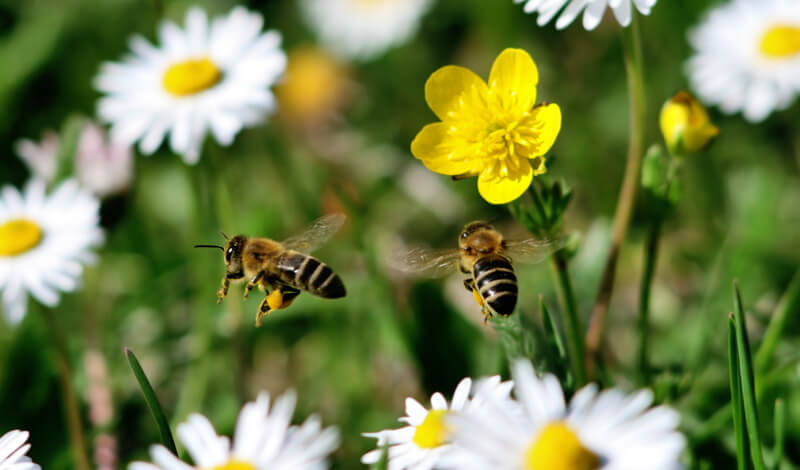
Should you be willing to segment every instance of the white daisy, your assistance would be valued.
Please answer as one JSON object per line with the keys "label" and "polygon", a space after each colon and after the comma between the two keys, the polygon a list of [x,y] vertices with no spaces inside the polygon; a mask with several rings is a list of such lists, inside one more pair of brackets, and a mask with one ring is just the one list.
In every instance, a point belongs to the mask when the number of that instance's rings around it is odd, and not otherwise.
{"label": "white daisy", "polygon": [[27,442],[29,435],[27,431],[12,430],[4,434],[0,439],[0,470],[41,470],[40,466],[32,462],[30,458],[25,455],[32,446]]}
{"label": "white daisy", "polygon": [[611,8],[618,22],[624,27],[630,26],[632,16],[632,3],[641,14],[648,15],[657,0],[514,0],[514,3],[525,3],[524,8],[525,13],[538,13],[537,24],[543,26],[550,22],[559,12],[563,10],[556,22],[556,28],[560,30],[565,28],[571,24],[582,11],[583,13],[583,25],[586,30],[594,30],[602,20],[607,7]]}
{"label": "white daisy", "polygon": [[183,462],[161,445],[154,445],[151,449],[151,456],[154,463],[134,462],[129,466],[129,470],[190,470],[195,468],[206,470],[319,470],[327,468],[326,457],[338,447],[339,439],[338,431],[334,428],[322,429],[319,419],[312,416],[299,426],[290,426],[295,404],[294,392],[289,392],[275,400],[271,410],[269,394],[261,393],[256,401],[246,404],[240,412],[235,429],[233,443],[225,436],[218,436],[209,420],[202,415],[194,414],[177,427],[177,435],[192,457],[195,467]]}
{"label": "white daisy", "polygon": [[686,65],[690,82],[697,95],[705,102],[719,106],[723,112],[730,114],[742,111],[746,119],[752,122],[760,122],[774,111],[788,108],[800,90],[800,3],[795,0],[734,0],[710,11],[699,25],[689,32],[689,41],[696,51]]}
{"label": "white daisy", "polygon": [[40,302],[51,307],[59,303],[59,291],[67,292],[74,291],[78,286],[83,264],[92,262],[95,257],[90,249],[103,242],[103,233],[99,226],[99,201],[85,189],[81,188],[74,180],[65,181],[48,196],[45,192],[45,183],[35,178],[28,183],[23,193],[11,186],[4,186],[0,195],[0,286],[5,314],[8,322],[17,323],[22,319],[26,311],[28,292]]}
{"label": "white daisy", "polygon": [[433,0],[301,0],[300,5],[303,13],[307,20],[319,37],[322,45],[341,58],[350,59],[368,60],[383,53],[392,46],[405,42],[417,31],[421,17],[426,13]]}
{"label": "white daisy", "polygon": [[[490,399],[473,413],[453,416],[449,420],[454,429],[454,456],[452,460],[460,469],[531,470],[639,470],[643,468],[655,470],[672,470],[681,468],[679,458],[685,446],[685,438],[676,431],[679,419],[677,412],[665,406],[648,409],[654,397],[647,389],[628,396],[617,390],[599,391],[591,384],[578,391],[567,406],[559,381],[550,374],[538,379],[528,361],[518,361],[513,366],[516,397],[524,411],[520,414],[509,413],[507,408]],[[484,396],[480,389],[476,396]]]}
{"label": "white daisy", "polygon": [[[481,406],[482,399],[469,398],[472,382],[470,378],[465,378],[457,386],[449,405],[443,395],[437,392],[431,396],[431,409],[427,409],[413,398],[406,398],[406,416],[398,420],[409,425],[399,429],[364,434],[364,436],[378,439],[378,448],[367,453],[362,458],[362,464],[375,464],[381,459],[384,446],[388,445],[388,470],[410,469],[415,470],[427,470],[446,466],[453,447],[450,443],[451,430],[445,421],[447,417],[457,414],[470,413],[473,409]],[[483,380],[480,384],[485,396],[489,396],[502,406],[510,406],[509,394],[513,386],[513,382],[501,382],[499,375]]]}
{"label": "white daisy", "polygon": [[154,153],[169,132],[170,147],[190,164],[197,162],[205,134],[208,130],[221,145],[229,146],[241,128],[260,124],[276,107],[274,96],[270,88],[282,74],[286,65],[286,56],[280,48],[281,36],[277,31],[262,32],[263,16],[237,6],[227,16],[216,18],[209,24],[206,13],[197,7],[187,11],[185,31],[169,20],[161,24],[159,32],[161,48],[154,46],[140,36],[134,36],[129,43],[133,54],[120,63],[105,63],[96,81],[96,87],[108,95],[99,101],[98,111],[101,118],[112,124],[112,137],[128,144],[138,141],[140,150],[146,154]]}

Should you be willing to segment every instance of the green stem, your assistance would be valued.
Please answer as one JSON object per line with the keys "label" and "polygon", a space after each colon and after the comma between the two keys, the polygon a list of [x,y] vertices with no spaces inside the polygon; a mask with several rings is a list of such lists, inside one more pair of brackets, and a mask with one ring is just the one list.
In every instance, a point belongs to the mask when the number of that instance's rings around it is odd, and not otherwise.
{"label": "green stem", "polygon": [[757,371],[765,371],[769,364],[789,318],[792,313],[797,311],[800,306],[800,269],[795,274],[795,275],[780,301],[773,314],[761,344],[756,353],[755,358],[755,367]]}
{"label": "green stem", "polygon": [[51,335],[52,341],[56,349],[56,359],[61,383],[69,436],[71,445],[75,468],[79,470],[90,470],[90,466],[79,405],[72,381],[72,370],[69,363],[69,353],[66,339],[63,332],[65,331],[57,322],[56,315],[48,308],[43,308],[47,323],[47,329]]}
{"label": "green stem", "polygon": [[551,267],[555,277],[557,294],[566,318],[567,340],[570,360],[576,388],[586,385],[587,377],[582,328],[579,320],[573,288],[568,271],[567,260],[563,250],[559,250],[551,256]]}
{"label": "green stem", "polygon": [[594,359],[601,346],[603,337],[608,309],[613,289],[617,262],[621,246],[626,236],[634,206],[637,189],[639,185],[642,160],[646,112],[641,41],[637,17],[634,13],[631,25],[623,30],[626,75],[628,83],[630,114],[629,133],[629,143],[626,168],[612,227],[611,245],[592,314],[586,342],[590,369],[594,366]]}
{"label": "green stem", "polygon": [[638,325],[639,335],[639,347],[638,368],[640,373],[641,383],[645,384],[649,383],[650,372],[648,348],[650,335],[649,322],[650,324],[650,311],[649,307],[653,276],[657,262],[658,246],[661,233],[662,221],[660,217],[653,222],[647,237],[645,248],[644,269],[640,288],[639,309]]}
{"label": "green stem", "polygon": [[[567,259],[564,250],[560,250],[551,255],[551,267],[554,275],[558,299],[566,318],[566,332],[570,361],[576,387],[580,387],[586,384],[587,378],[583,337],[583,329],[579,318],[571,280],[568,271]],[[535,208],[544,224],[548,222],[548,215],[543,204],[536,185],[532,184],[529,191]]]}

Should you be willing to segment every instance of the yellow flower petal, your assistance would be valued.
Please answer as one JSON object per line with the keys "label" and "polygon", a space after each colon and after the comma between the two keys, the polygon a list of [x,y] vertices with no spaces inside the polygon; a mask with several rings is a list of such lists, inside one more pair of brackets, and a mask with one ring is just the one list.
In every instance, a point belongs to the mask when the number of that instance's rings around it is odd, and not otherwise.
{"label": "yellow flower petal", "polygon": [[427,125],[420,131],[412,142],[411,147],[412,154],[417,158],[423,161],[426,167],[435,172],[447,175],[459,175],[469,171],[474,163],[463,152],[459,154],[458,150],[462,150],[466,147],[464,142],[448,134],[448,125],[439,122]]}
{"label": "yellow flower petal", "polygon": [[537,92],[536,87],[538,83],[538,70],[533,60],[526,51],[519,49],[505,49],[497,58],[493,64],[489,79],[490,94],[496,101],[494,102],[505,110],[521,114],[529,110],[535,105]]}
{"label": "yellow flower petal", "polygon": [[520,172],[514,178],[508,177],[499,177],[491,176],[489,172],[485,171],[480,174],[478,178],[478,189],[481,196],[488,202],[492,204],[503,204],[514,200],[521,196],[531,184],[534,172],[528,160],[520,160]]}
{"label": "yellow flower petal", "polygon": [[529,115],[534,121],[533,126],[537,131],[533,139],[535,149],[529,158],[543,155],[549,151],[553,145],[560,131],[562,118],[560,108],[557,104],[549,104],[536,107]]}
{"label": "yellow flower petal", "polygon": [[458,66],[445,66],[433,73],[426,83],[425,90],[426,101],[431,109],[442,121],[459,119],[463,115],[466,119],[473,118],[476,111],[486,109],[485,102],[488,92],[485,82],[477,75],[468,69]]}

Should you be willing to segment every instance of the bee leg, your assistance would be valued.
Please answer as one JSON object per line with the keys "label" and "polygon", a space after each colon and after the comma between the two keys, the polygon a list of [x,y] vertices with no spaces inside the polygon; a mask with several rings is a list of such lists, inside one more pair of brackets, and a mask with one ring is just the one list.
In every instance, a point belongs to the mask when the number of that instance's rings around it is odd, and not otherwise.
{"label": "bee leg", "polygon": [[227,275],[222,279],[222,284],[220,288],[217,292],[217,296],[218,298],[217,303],[220,304],[227,295],[230,283],[230,280]]}
{"label": "bee leg", "polygon": [[243,296],[244,301],[248,298],[250,291],[257,286],[259,282],[263,277],[264,273],[260,272],[252,279],[245,285]]}
{"label": "bee leg", "polygon": [[300,290],[293,287],[285,286],[280,288],[282,295],[282,302],[279,308],[282,309],[288,308],[293,301],[301,292]]}
{"label": "bee leg", "polygon": [[256,319],[256,327],[260,327],[262,324],[262,318],[269,315],[272,310],[280,309],[283,303],[283,294],[279,288],[277,288],[268,293],[262,301],[259,307]]}
{"label": "bee leg", "polygon": [[478,304],[485,312],[485,307],[483,299],[481,296],[479,291],[475,287],[473,279],[464,279],[464,286],[468,291],[472,292],[474,298]]}

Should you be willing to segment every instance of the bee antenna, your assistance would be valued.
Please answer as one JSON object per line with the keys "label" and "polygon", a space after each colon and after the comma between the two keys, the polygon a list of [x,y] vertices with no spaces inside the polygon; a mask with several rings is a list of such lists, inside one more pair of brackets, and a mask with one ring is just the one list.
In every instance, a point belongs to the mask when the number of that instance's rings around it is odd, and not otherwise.
{"label": "bee antenna", "polygon": [[229,238],[224,232],[220,231],[220,233],[227,242],[229,239]]}
{"label": "bee antenna", "polygon": [[217,245],[211,245],[199,244],[201,245],[196,245],[193,247],[198,248],[217,248],[223,251],[224,251],[224,247]]}

